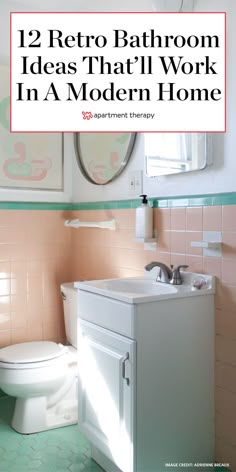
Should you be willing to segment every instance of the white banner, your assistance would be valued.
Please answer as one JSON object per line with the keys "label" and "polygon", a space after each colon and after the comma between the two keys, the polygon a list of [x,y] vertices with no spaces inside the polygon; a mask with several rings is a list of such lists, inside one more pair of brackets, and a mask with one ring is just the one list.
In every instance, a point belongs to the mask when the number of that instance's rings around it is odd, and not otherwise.
{"label": "white banner", "polygon": [[11,132],[29,131],[50,132],[102,132],[106,131],[129,132],[225,132],[225,13],[67,13],[15,13],[11,14]]}

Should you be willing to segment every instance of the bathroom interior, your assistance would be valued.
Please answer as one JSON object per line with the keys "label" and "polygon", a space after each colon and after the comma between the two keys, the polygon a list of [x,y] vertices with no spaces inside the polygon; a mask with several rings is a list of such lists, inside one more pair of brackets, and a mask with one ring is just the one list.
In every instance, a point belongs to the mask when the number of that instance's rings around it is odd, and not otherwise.
{"label": "bathroom interior", "polygon": [[[170,266],[187,265],[186,272],[215,277],[214,310],[214,364],[208,378],[214,375],[214,391],[211,396],[214,407],[214,456],[215,470],[236,472],[236,244],[235,125],[236,95],[235,91],[236,67],[234,46],[236,42],[236,4],[229,0],[185,0],[186,11],[227,12],[227,94],[226,107],[227,133],[212,133],[208,138],[210,159],[196,171],[152,177],[145,156],[146,136],[137,133],[131,147],[130,155],[122,172],[113,179],[108,178],[108,182],[93,182],[86,177],[78,161],[80,138],[69,133],[51,135],[48,139],[38,136],[29,141],[27,136],[10,137],[4,99],[9,82],[9,11],[177,11],[182,2],[177,0],[123,0],[111,2],[107,0],[67,0],[52,0],[37,2],[26,0],[2,0],[0,6],[0,139],[2,160],[8,145],[12,150],[18,139],[44,152],[46,145],[52,155],[60,158],[56,175],[43,187],[21,180],[14,179],[1,172],[0,180],[0,369],[3,361],[1,350],[16,344],[46,341],[66,346],[69,342],[65,330],[65,304],[62,296],[63,290],[71,292],[74,281],[143,277],[145,266],[154,261]],[[4,391],[0,384],[0,472],[56,471],[103,471],[90,456],[89,442],[75,424],[32,434],[17,432],[11,427],[15,398]],[[148,195],[153,217],[152,241],[147,243],[137,239],[137,209],[140,205],[140,194]],[[202,243],[207,235],[220,242],[216,250],[207,251]],[[134,469],[124,468],[124,472],[163,472],[160,468]],[[178,470],[187,470],[187,456],[178,459]],[[107,465],[107,472],[116,472],[122,469]],[[208,463],[197,468],[202,471],[211,470]],[[106,221],[116,226],[110,230],[106,225]],[[175,470],[172,463],[164,469]],[[89,223],[80,228],[78,221]],[[15,158],[19,150],[15,147]]]}

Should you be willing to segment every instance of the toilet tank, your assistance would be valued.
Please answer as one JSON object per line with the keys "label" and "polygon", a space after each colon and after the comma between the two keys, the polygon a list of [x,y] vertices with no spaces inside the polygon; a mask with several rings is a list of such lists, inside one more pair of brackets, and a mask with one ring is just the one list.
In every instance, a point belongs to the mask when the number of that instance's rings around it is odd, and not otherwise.
{"label": "toilet tank", "polygon": [[65,327],[67,340],[73,347],[78,348],[78,342],[77,338],[78,330],[78,303],[77,299],[78,291],[74,286],[74,282],[70,283],[63,283],[61,286],[61,293],[63,301],[64,315]]}

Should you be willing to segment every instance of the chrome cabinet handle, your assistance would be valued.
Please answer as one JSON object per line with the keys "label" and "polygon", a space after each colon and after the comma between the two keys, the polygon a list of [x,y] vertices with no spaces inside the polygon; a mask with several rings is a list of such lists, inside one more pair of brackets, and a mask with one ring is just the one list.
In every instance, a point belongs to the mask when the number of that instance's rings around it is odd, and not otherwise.
{"label": "chrome cabinet handle", "polygon": [[129,352],[126,352],[126,354],[123,360],[122,361],[122,377],[126,382],[127,386],[128,384],[129,386],[130,380],[127,376],[126,378],[125,368],[125,364],[128,359],[129,361]]}

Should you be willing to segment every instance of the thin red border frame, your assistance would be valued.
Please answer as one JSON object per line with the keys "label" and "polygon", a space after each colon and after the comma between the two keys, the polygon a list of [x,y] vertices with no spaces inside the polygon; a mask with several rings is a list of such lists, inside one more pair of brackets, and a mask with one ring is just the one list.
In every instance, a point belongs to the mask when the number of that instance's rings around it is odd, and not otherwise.
{"label": "thin red border frame", "polygon": [[165,133],[212,133],[210,134],[219,133],[226,133],[226,92],[227,94],[226,80],[227,76],[226,75],[226,12],[221,11],[219,12],[145,12],[106,12],[41,12],[27,12],[10,12],[10,132],[13,133],[73,133],[77,132],[90,133],[113,133],[117,131],[77,131],[79,130],[61,131],[12,131],[12,102],[11,98],[12,92],[12,66],[11,68],[12,60],[12,15],[15,14],[81,14],[121,14],[184,14],[211,14],[217,14],[224,15],[224,37],[225,41],[224,54],[224,64],[225,68],[224,75],[224,93],[225,91],[224,100],[224,131],[180,131],[129,131],[125,130],[116,132],[123,133]]}

